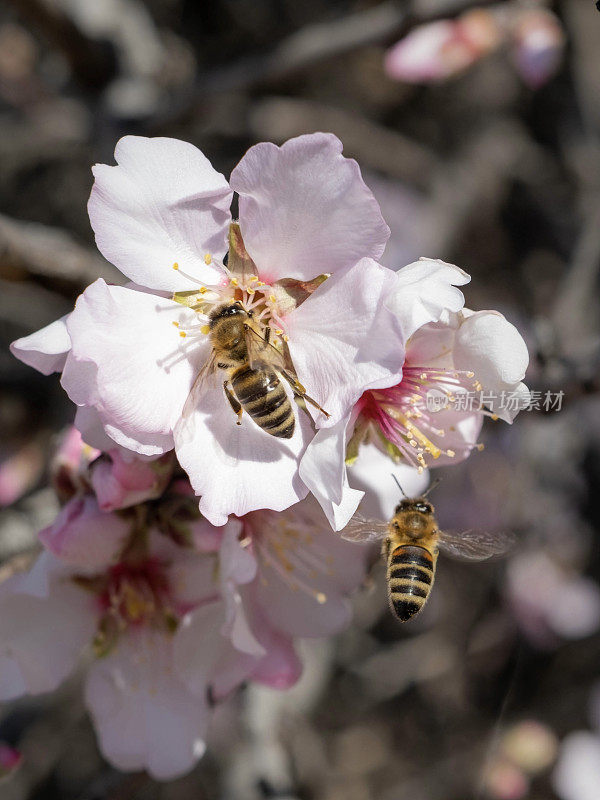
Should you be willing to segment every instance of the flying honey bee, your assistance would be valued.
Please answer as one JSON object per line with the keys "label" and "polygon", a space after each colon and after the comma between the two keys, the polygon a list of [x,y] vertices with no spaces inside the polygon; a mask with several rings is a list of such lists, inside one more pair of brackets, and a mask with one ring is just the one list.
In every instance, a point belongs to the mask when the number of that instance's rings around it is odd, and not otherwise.
{"label": "flying honey bee", "polygon": [[433,506],[424,495],[416,498],[404,498],[396,508],[394,515],[389,523],[366,519],[357,514],[342,532],[342,537],[350,541],[363,543],[383,540],[382,554],[386,560],[387,568],[388,598],[391,611],[402,622],[409,620],[423,608],[430,594],[434,581],[439,548],[457,558],[475,561],[483,560],[505,552],[512,545],[512,537],[508,534],[492,534],[476,531],[466,531],[461,533],[440,531],[435,516]]}
{"label": "flying honey bee", "polygon": [[295,429],[295,416],[292,404],[280,379],[280,375],[289,383],[294,394],[317,408],[329,418],[328,413],[314,400],[308,396],[292,370],[286,365],[284,356],[270,341],[270,329],[268,325],[262,333],[255,325],[252,311],[246,310],[240,301],[231,301],[215,307],[209,315],[209,335],[212,351],[208,360],[194,382],[183,413],[185,418],[195,406],[197,394],[206,378],[220,369],[226,371],[227,377],[223,383],[225,395],[238,419],[236,424],[240,425],[244,410],[264,432],[279,438],[288,439],[292,437]]}

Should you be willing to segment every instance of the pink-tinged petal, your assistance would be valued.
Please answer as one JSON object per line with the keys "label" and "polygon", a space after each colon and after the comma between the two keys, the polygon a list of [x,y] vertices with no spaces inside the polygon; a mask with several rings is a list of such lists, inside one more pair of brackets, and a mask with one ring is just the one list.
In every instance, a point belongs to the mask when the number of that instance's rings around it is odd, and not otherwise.
{"label": "pink-tinged petal", "polygon": [[32,570],[45,573],[39,578],[48,585],[48,593],[42,590],[36,594],[23,592],[22,575],[10,579],[0,586],[0,698],[10,699],[26,693],[34,694],[54,690],[75,667],[84,646],[93,639],[97,619],[91,598],[60,574],[54,581],[51,573],[56,563],[44,553]]}
{"label": "pink-tinged petal", "polygon": [[394,479],[395,475],[407,497],[419,497],[429,485],[429,474],[427,470],[420,474],[415,468],[401,464],[395,464],[374,444],[361,444],[359,457],[348,469],[348,477],[351,484],[364,492],[364,498],[359,507],[359,513],[368,519],[390,520],[402,496]]}
{"label": "pink-tinged petal", "polygon": [[174,465],[174,457],[172,453],[168,453],[155,460],[144,460],[125,455],[117,449],[113,449],[94,462],[91,468],[91,480],[99,508],[105,512],[128,507],[160,496],[166,488],[171,478]]}
{"label": "pink-tinged petal", "polygon": [[351,619],[351,606],[345,595],[357,588],[363,580],[365,572],[365,549],[344,541],[332,531],[316,501],[309,498],[280,516],[266,511],[249,516],[247,522],[253,530],[253,540],[259,568],[259,577],[256,583],[256,600],[269,624],[285,635],[314,637],[331,635],[343,629]]}
{"label": "pink-tinged petal", "polygon": [[357,163],[342,156],[342,143],[332,134],[316,133],[291,139],[280,148],[270,143],[260,143],[249,150],[231,175],[231,186],[239,193],[240,225],[246,249],[256,264],[262,280],[272,283],[281,278],[305,280],[353,266],[361,257],[370,256],[376,259],[382,254],[390,233],[374,197],[363,181]]}
{"label": "pink-tinged petal", "polygon": [[60,559],[69,564],[86,569],[102,568],[110,564],[115,558],[131,531],[131,523],[116,514],[107,514],[100,510],[93,496],[74,497],[64,506],[54,523],[39,533],[40,540],[45,547]]}
{"label": "pink-tinged petal", "polygon": [[213,525],[225,525],[229,514],[241,515],[259,508],[283,510],[305,496],[307,491],[298,474],[299,461],[313,433],[309,418],[293,403],[296,422],[293,438],[286,440],[277,438],[261,430],[247,414],[243,414],[241,426],[236,425],[236,418],[224,394],[222,386],[219,381],[217,387],[209,385],[199,400],[198,406],[187,419],[182,419],[175,431],[175,444],[178,460],[187,473],[196,494],[200,496],[200,511]]}
{"label": "pink-tinged petal", "polygon": [[[230,216],[229,209],[232,193],[224,176],[215,171],[206,157],[194,145],[174,139],[125,136],[118,143],[114,154],[118,166],[96,165],[93,169],[95,181],[88,205],[88,211],[98,247],[104,256],[135,282],[153,289],[172,291],[190,289],[190,282],[182,273],[187,273],[206,283],[218,283],[223,277],[221,269],[205,264],[205,254],[210,253],[222,258],[227,250],[226,239]],[[182,272],[172,269],[176,263]]]}
{"label": "pink-tinged petal", "polygon": [[254,667],[251,676],[252,680],[279,690],[285,690],[294,685],[300,677],[302,672],[302,663],[295,650],[293,642],[290,637],[273,628],[256,598],[256,584],[243,588],[242,593],[244,605],[253,632],[263,648],[263,654]]}
{"label": "pink-tinged petal", "polygon": [[334,426],[318,430],[302,459],[300,466],[300,476],[320,505],[333,529],[339,530],[345,527],[361,502],[364,493],[351,488],[348,482],[345,462],[349,414]]}
{"label": "pink-tinged petal", "polygon": [[225,619],[225,604],[219,601],[199,607],[183,618],[174,638],[174,662],[177,673],[190,692],[197,696],[204,697],[209,686],[216,697],[224,697],[247,678],[257,664],[257,657],[236,650],[227,636],[223,636],[222,630]]}
{"label": "pink-tinged petal", "polygon": [[80,434],[83,441],[91,447],[99,451],[107,451],[114,448],[116,442],[105,432],[99,412],[95,408],[86,406],[79,406],[76,410],[74,422],[74,426]]}
{"label": "pink-tinged petal", "polygon": [[460,268],[442,261],[423,258],[397,271],[396,287],[385,305],[395,313],[400,321],[406,341],[419,328],[428,323],[438,321],[445,309],[456,313],[464,307],[464,295],[456,286],[467,284],[470,280],[470,276]]}
{"label": "pink-tinged petal", "polygon": [[253,671],[251,676],[252,680],[281,691],[291,688],[299,679],[302,673],[302,663],[295,649],[291,639],[276,631],[271,629],[268,634],[268,640],[265,644],[267,652]]}
{"label": "pink-tinged petal", "polygon": [[146,769],[156,780],[171,780],[188,772],[202,756],[205,750],[205,738],[209,714],[204,698],[190,693],[178,677],[173,667],[173,643],[167,635],[156,632],[134,631],[120,638],[117,648],[106,657],[96,662],[89,671],[85,691],[86,704],[91,713],[102,753],[111,764],[124,771]]}
{"label": "pink-tinged petal", "polygon": [[350,270],[331,276],[301,305],[284,318],[289,338],[289,347],[296,372],[307,391],[331,416],[327,420],[321,412],[314,412],[318,427],[332,426],[348,413],[366,389],[393,385],[400,381],[404,359],[404,342],[399,321],[383,304],[395,284],[396,274],[372,260],[364,258]]}
{"label": "pink-tinged petal", "polygon": [[529,361],[529,356],[526,344],[516,328],[499,313],[494,311],[479,311],[465,319],[456,333],[454,349],[454,362],[457,369],[473,371],[477,379],[487,391],[500,391],[508,385],[517,385],[523,380]]}
{"label": "pink-tinged petal", "polygon": [[99,279],[81,295],[69,320],[69,330],[73,344],[72,358],[63,376],[63,385],[75,403],[96,406],[108,435],[115,439],[121,433],[119,444],[134,447],[138,441],[150,449],[168,448],[171,432],[180,415],[193,381],[208,351],[208,344],[193,346],[189,353],[173,322],[193,322],[194,314],[171,300],[126,288],[107,285]]}
{"label": "pink-tinged petal", "polygon": [[14,341],[9,347],[15,357],[46,375],[62,371],[68,353],[71,347],[71,343],[66,324],[69,314],[65,316],[32,334]]}

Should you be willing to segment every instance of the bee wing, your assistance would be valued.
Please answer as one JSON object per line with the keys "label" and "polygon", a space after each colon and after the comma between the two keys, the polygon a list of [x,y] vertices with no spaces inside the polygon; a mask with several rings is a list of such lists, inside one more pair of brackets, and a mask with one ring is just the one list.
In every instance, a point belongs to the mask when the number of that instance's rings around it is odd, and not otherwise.
{"label": "bee wing", "polygon": [[275,346],[265,340],[262,335],[249,324],[245,324],[245,337],[246,345],[250,367],[254,369],[258,364],[267,364],[271,365],[277,369],[283,369],[285,365],[285,361],[283,356]]}
{"label": "bee wing", "polygon": [[346,527],[341,532],[342,538],[348,541],[359,543],[366,543],[379,541],[387,536],[388,532],[388,523],[383,522],[376,520],[368,519],[359,514],[355,514]]}
{"label": "bee wing", "polygon": [[218,369],[214,349],[201,369],[193,383],[183,408],[182,415],[183,419],[188,419],[196,407],[204,386],[205,380],[211,375],[215,373]]}
{"label": "bee wing", "polygon": [[503,554],[510,550],[515,544],[515,537],[509,532],[497,533],[491,533],[483,531],[468,530],[462,532],[450,531],[440,532],[439,547],[450,556],[464,560],[479,561]]}

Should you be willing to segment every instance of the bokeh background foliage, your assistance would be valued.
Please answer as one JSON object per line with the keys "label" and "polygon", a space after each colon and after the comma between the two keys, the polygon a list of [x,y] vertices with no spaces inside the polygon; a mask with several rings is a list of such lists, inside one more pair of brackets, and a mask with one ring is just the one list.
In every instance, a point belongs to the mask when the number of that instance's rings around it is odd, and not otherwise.
{"label": "bokeh background foliage", "polygon": [[255,687],[231,699],[218,710],[207,755],[190,776],[163,786],[143,774],[122,776],[102,762],[74,679],[54,695],[7,705],[0,713],[0,741],[19,748],[26,760],[0,790],[6,800],[101,800],[279,797],[326,800],[458,800],[489,797],[498,800],[591,800],[600,796],[600,553],[598,543],[600,474],[599,323],[597,286],[600,261],[600,16],[591,0],[559,0],[552,7],[565,29],[566,45],[559,72],[538,90],[523,84],[503,47],[449,80],[425,86],[396,82],[383,71],[386,50],[420,22],[455,16],[481,3],[324,0],[52,0],[7,0],[0,8],[0,425],[0,556],[3,561],[32,549],[37,530],[54,518],[56,500],[45,486],[50,448],[74,413],[56,378],[45,378],[9,356],[7,344],[68,312],[79,292],[98,275],[117,283],[123,278],[95,252],[86,210],[93,162],[111,163],[115,141],[124,133],[175,136],[195,143],[226,176],[250,144],[321,130],[335,132],[359,162],[393,232],[383,263],[396,269],[423,254],[459,264],[474,277],[465,294],[470,308],[499,308],[526,336],[532,357],[527,382],[534,391],[565,392],[561,411],[524,411],[512,428],[488,423],[484,430],[485,450],[444,474],[433,497],[442,527],[515,531],[520,543],[508,560],[473,567],[441,559],[433,597],[420,618],[402,627],[387,612],[381,564],[375,566],[369,586],[356,598],[356,623],[336,641],[307,645],[305,675],[297,688],[285,694]]}

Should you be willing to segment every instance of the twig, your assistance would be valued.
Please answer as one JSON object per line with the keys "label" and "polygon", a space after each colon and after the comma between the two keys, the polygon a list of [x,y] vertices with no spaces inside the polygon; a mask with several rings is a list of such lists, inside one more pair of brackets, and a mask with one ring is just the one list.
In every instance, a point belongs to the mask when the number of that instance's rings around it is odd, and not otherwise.
{"label": "twig", "polygon": [[13,277],[22,272],[70,282],[78,286],[85,286],[100,276],[113,283],[123,283],[123,278],[117,270],[89,249],[75,242],[71,235],[63,230],[36,223],[15,220],[0,214],[0,277]]}

